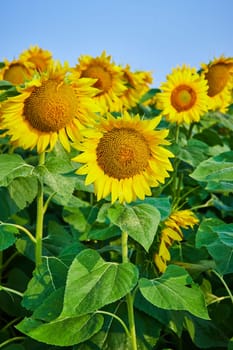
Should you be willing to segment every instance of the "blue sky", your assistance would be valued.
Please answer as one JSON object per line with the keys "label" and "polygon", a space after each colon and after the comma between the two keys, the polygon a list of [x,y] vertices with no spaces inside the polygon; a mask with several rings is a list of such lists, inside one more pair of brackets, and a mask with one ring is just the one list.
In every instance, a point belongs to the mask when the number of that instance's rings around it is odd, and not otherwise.
{"label": "blue sky", "polygon": [[20,53],[31,45],[37,45],[52,52],[54,57],[62,61],[67,61],[74,66],[82,53],[97,57],[104,50],[112,57],[115,63],[123,65],[129,64],[133,70],[145,70],[153,72],[154,80],[153,84],[156,88],[166,77],[173,67],[185,63],[199,69],[201,62],[206,62],[223,54],[227,56],[233,56],[233,23],[232,19],[233,7],[233,0],[204,0],[200,1],[190,0],[73,0],[13,0],[1,2],[1,50],[0,61],[4,58],[10,60],[17,57]]}

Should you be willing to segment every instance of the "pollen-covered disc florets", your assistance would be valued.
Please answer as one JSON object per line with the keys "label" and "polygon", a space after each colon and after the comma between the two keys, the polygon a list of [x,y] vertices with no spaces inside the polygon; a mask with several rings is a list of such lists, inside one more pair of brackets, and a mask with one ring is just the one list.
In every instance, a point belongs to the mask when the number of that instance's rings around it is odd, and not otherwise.
{"label": "pollen-covered disc florets", "polygon": [[150,120],[141,120],[138,114],[132,118],[126,111],[121,117],[115,118],[111,115],[108,115],[107,119],[102,119],[96,124],[94,128],[86,133],[86,138],[81,144],[77,146],[82,152],[72,160],[85,164],[77,170],[77,174],[86,174],[86,185],[94,183],[95,192],[98,200],[107,196],[110,194],[112,203],[118,199],[121,202],[131,202],[137,198],[144,199],[146,195],[151,195],[151,191],[150,187],[157,186],[161,183],[164,183],[166,177],[170,177],[168,171],[172,171],[172,166],[169,159],[173,154],[163,146],[170,143],[165,139],[168,134],[168,130],[153,130],[158,124],[161,118],[157,118]]}
{"label": "pollen-covered disc florets", "polygon": [[99,107],[94,102],[93,97],[98,90],[92,86],[92,80],[83,78],[78,79],[75,75],[74,80],[70,74],[68,80],[66,77],[68,70],[66,66],[62,67],[58,61],[50,65],[46,73],[38,74],[32,79],[24,84],[23,87],[18,87],[20,94],[16,96],[10,97],[1,104],[1,128],[5,130],[5,134],[9,135],[11,140],[15,146],[21,147],[27,149],[32,149],[36,147],[39,153],[53,148],[58,139],[66,150],[70,151],[70,143],[79,140],[80,136],[80,128],[87,124],[96,117],[95,112],[99,111]]}
{"label": "pollen-covered disc florets", "polygon": [[162,114],[166,117],[168,121],[180,124],[184,123],[188,124],[199,121],[201,116],[208,111],[209,105],[209,98],[207,94],[208,86],[205,79],[197,73],[195,69],[184,65],[173,70],[171,74],[167,76],[167,81],[161,84],[161,93],[156,94],[157,103],[162,110]]}

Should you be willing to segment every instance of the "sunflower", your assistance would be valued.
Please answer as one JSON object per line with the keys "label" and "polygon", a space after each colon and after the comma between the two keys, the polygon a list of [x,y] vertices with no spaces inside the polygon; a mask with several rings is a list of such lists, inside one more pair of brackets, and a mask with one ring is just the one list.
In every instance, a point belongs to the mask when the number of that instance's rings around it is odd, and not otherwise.
{"label": "sunflower", "polygon": [[201,64],[202,69],[202,73],[203,77],[207,80],[209,88],[208,89],[208,94],[210,98],[210,108],[213,110],[217,110],[223,113],[225,113],[228,107],[231,103],[232,97],[231,95],[233,87],[233,58],[226,58],[223,56],[214,59],[211,63],[206,64]]}
{"label": "sunflower", "polygon": [[199,221],[191,210],[187,209],[186,210],[174,211],[164,223],[164,226],[161,232],[159,251],[154,256],[154,261],[159,271],[162,273],[166,270],[167,262],[171,260],[169,249],[172,245],[174,241],[179,242],[183,240],[183,234],[181,228],[187,229],[189,228],[193,228],[193,226],[199,222]]}
{"label": "sunflower", "polygon": [[124,74],[121,67],[114,64],[111,60],[111,56],[107,56],[104,50],[101,55],[94,58],[90,56],[84,55],[79,58],[79,62],[74,69],[75,71],[79,73],[81,77],[87,77],[96,79],[94,86],[99,89],[99,93],[94,97],[100,105],[103,112],[104,113],[108,111],[121,111],[121,102],[120,97],[127,88],[124,84]]}
{"label": "sunflower", "polygon": [[37,71],[41,72],[46,70],[52,60],[52,54],[50,51],[46,50],[43,49],[36,45],[37,46],[30,46],[29,49],[28,49],[24,51],[20,54],[19,59],[23,61],[32,63]]}
{"label": "sunflower", "polygon": [[168,134],[168,130],[154,130],[160,121],[160,117],[149,120],[141,120],[138,114],[132,117],[125,111],[121,117],[115,118],[109,113],[106,118],[101,119],[96,123],[96,127],[86,133],[86,138],[77,148],[83,152],[78,155],[73,160],[80,163],[85,163],[76,172],[81,175],[86,175],[85,185],[93,183],[97,200],[99,200],[111,194],[111,202],[114,203],[118,198],[120,203],[130,202],[138,198],[143,200],[146,195],[151,195],[151,191],[150,187],[158,186],[160,183],[164,183],[166,177],[169,177],[168,171],[172,171],[172,166],[168,158],[174,155],[168,150],[161,146],[170,144],[165,138]]}
{"label": "sunflower", "polygon": [[146,72],[140,71],[132,72],[129,65],[128,65],[123,69],[124,75],[124,79],[126,83],[127,88],[120,97],[123,107],[125,107],[129,109],[137,105],[137,104],[142,96],[149,90],[149,86],[152,82],[152,76],[150,72]]}
{"label": "sunflower", "polygon": [[79,79],[75,76],[71,75],[67,78],[67,73],[68,67],[62,65],[58,62],[54,63],[48,69],[46,73],[39,74],[29,81],[25,83],[23,87],[18,87],[20,94],[9,98],[1,104],[1,129],[6,130],[4,135],[9,135],[11,141],[15,146],[30,149],[37,148],[38,153],[44,152],[49,147],[50,151],[54,146],[58,139],[66,150],[70,151],[70,145],[69,140],[74,141],[80,137],[80,129],[84,124],[88,124],[92,118],[96,117],[95,111],[99,111],[93,100],[93,97],[97,91],[92,85],[94,80],[85,78]]}
{"label": "sunflower", "polygon": [[173,69],[171,74],[167,76],[167,81],[161,84],[161,93],[157,94],[157,102],[163,110],[163,115],[171,122],[175,122],[179,124],[185,123],[189,124],[192,122],[198,122],[203,114],[208,111],[209,99],[207,94],[208,86],[206,80],[196,72],[195,68],[191,68],[185,65]]}
{"label": "sunflower", "polygon": [[4,66],[0,71],[0,80],[5,80],[15,85],[23,84],[25,81],[31,79],[34,73],[34,65],[29,62],[27,62],[21,59],[17,59],[10,61],[9,62],[6,58],[4,61]]}

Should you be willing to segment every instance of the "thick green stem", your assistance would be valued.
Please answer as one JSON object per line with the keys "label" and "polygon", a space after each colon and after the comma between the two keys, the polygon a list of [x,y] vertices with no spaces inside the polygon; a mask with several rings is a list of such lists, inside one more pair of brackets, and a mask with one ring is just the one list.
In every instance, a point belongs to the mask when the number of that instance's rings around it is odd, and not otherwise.
{"label": "thick green stem", "polygon": [[[37,204],[37,208],[36,229],[36,241],[35,258],[35,262],[37,267],[41,264],[42,260],[42,248],[43,228],[44,211],[43,204],[43,183],[42,179],[39,179],[38,184]],[[39,155],[39,166],[44,164],[45,158],[45,154],[44,152]]]}
{"label": "thick green stem", "polygon": [[[137,350],[137,343],[136,332],[134,316],[133,297],[131,293],[128,293],[126,296],[126,300],[128,313],[128,317],[130,334],[132,347],[132,350]],[[128,235],[126,232],[122,232],[122,262],[124,263],[128,262]]]}

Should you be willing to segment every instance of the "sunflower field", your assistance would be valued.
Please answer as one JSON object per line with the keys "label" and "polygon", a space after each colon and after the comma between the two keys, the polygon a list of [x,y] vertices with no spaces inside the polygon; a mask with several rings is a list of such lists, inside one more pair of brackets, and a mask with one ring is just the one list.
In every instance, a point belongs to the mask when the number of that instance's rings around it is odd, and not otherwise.
{"label": "sunflower field", "polygon": [[233,114],[233,57],[220,56],[195,68],[185,64],[171,69],[163,83],[154,87],[151,71],[133,71],[129,65],[124,66],[117,63],[104,51],[97,57],[81,55],[74,67],[54,59],[52,53],[37,46],[31,46],[12,61],[3,58],[0,64],[0,349],[7,350],[108,350],[188,350],[203,349],[218,350],[233,350]]}

